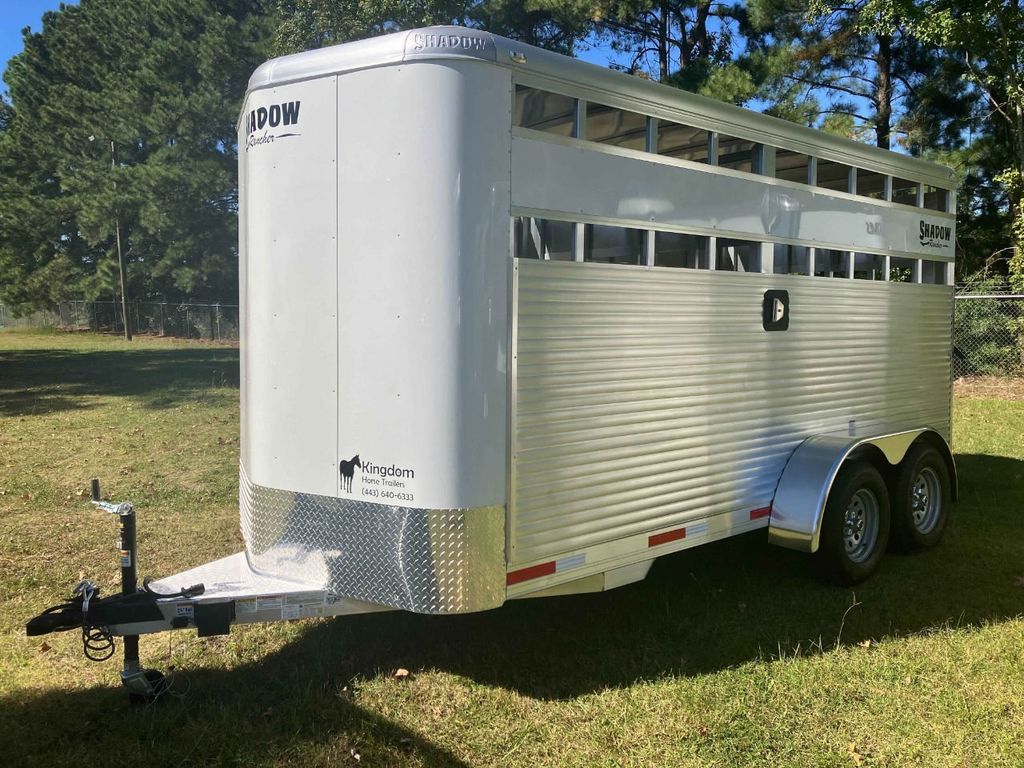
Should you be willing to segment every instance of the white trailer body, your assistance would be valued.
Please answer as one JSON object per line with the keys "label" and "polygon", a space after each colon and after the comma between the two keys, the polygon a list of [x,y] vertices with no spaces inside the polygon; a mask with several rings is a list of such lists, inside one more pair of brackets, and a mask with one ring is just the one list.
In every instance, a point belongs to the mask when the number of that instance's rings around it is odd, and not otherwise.
{"label": "white trailer body", "polygon": [[773,542],[810,551],[817,549],[830,489],[847,456],[882,457],[896,468],[912,445],[930,441],[949,463],[954,179],[948,170],[472,30],[432,27],[272,60],[253,74],[239,124],[242,426],[240,503],[245,552],[156,583],[167,591],[202,580],[205,595],[160,603],[167,621],[116,626],[119,634],[184,626],[219,604],[218,624],[385,609],[453,613],[494,608],[510,598],[606,589],[643,578],[656,556],[769,525]]}

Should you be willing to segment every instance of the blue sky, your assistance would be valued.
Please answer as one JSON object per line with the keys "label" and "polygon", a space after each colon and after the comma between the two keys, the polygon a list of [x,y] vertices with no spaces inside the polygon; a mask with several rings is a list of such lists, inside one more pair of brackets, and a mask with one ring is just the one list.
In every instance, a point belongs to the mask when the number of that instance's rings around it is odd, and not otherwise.
{"label": "blue sky", "polygon": [[[6,69],[7,61],[22,50],[22,29],[28,26],[38,33],[42,25],[41,18],[45,11],[58,9],[61,0],[0,0],[0,69]],[[65,4],[75,4],[73,1]]]}

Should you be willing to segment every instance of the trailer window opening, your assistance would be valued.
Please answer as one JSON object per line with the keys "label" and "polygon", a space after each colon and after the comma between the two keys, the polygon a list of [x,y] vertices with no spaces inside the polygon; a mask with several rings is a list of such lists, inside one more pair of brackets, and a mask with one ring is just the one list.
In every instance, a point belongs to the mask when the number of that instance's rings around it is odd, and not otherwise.
{"label": "trailer window opening", "polygon": [[585,136],[586,140],[640,150],[646,150],[647,118],[641,114],[603,105],[587,102]]}
{"label": "trailer window opening", "polygon": [[947,284],[946,277],[946,263],[926,260],[922,260],[921,265],[921,282],[925,284],[943,285]]}
{"label": "trailer window opening", "polygon": [[708,269],[709,238],[697,235],[656,231],[654,235],[655,244],[654,249],[654,266],[696,269]]}
{"label": "trailer window opening", "polygon": [[776,149],[775,158],[775,178],[805,184],[810,182],[810,157],[805,154],[783,149]]}
{"label": "trailer window opening", "polygon": [[856,194],[874,199],[882,200],[886,200],[886,189],[887,175],[874,171],[861,168],[857,168],[857,173]]}
{"label": "trailer window opening", "polygon": [[774,255],[773,272],[777,274],[810,275],[810,268],[809,249],[805,246],[793,245],[776,243],[773,249]]}
{"label": "trailer window opening", "polygon": [[757,242],[738,239],[717,238],[715,269],[722,271],[751,272],[761,272],[761,243]]}
{"label": "trailer window opening", "polygon": [[515,258],[555,261],[573,261],[572,247],[574,225],[569,222],[553,220],[544,220],[531,217],[515,217],[514,226]]}
{"label": "trailer window opening", "polygon": [[584,230],[584,261],[611,264],[623,264],[638,265],[642,263],[643,251],[643,230],[615,226],[586,224]]}
{"label": "trailer window opening", "polygon": [[705,130],[667,121],[659,121],[657,136],[657,154],[702,163],[708,163],[709,157],[709,132]]}
{"label": "trailer window opening", "polygon": [[918,182],[892,177],[892,202],[900,203],[906,205],[917,206],[917,198]]}
{"label": "trailer window opening", "polygon": [[723,135],[719,135],[718,146],[718,159],[717,166],[750,173],[760,173],[760,145],[752,141]]}
{"label": "trailer window opening", "polygon": [[929,185],[925,185],[923,198],[924,208],[941,212],[948,212],[948,194],[946,190]]}
{"label": "trailer window opening", "polygon": [[825,159],[818,159],[817,164],[816,183],[818,187],[835,191],[850,192],[850,166]]}
{"label": "trailer window opening", "polygon": [[526,86],[516,85],[513,119],[513,125],[567,137],[573,136],[576,99],[571,97]]}
{"label": "trailer window opening", "polygon": [[844,251],[829,249],[817,249],[815,256],[815,276],[826,277],[844,278],[848,277],[849,254]]}
{"label": "trailer window opening", "polygon": [[885,266],[885,257],[880,255],[875,254],[861,253],[859,252],[854,254],[854,266],[853,275],[854,279],[883,281],[886,277]]}
{"label": "trailer window opening", "polygon": [[898,257],[890,257],[889,280],[891,282],[909,283],[914,282],[914,273],[917,260]]}

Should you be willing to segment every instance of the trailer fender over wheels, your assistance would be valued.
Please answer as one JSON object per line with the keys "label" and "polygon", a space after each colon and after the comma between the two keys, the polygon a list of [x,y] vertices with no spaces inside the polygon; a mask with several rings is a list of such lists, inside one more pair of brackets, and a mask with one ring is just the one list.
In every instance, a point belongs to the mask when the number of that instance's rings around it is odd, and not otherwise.
{"label": "trailer fender over wheels", "polygon": [[[840,481],[846,474],[843,464],[866,463],[876,469],[884,480],[883,494],[892,499],[892,527],[901,546],[920,549],[936,543],[941,536],[950,501],[955,500],[957,487],[955,467],[949,446],[939,433],[929,427],[911,430],[882,432],[851,436],[846,433],[827,433],[808,438],[795,449],[782,474],[773,500],[769,536],[773,544],[812,553],[817,552],[822,543],[823,523],[832,492],[840,490]],[[927,503],[932,503],[936,485],[941,495],[938,512],[926,521],[917,538],[907,533],[906,519],[921,518],[920,510],[915,510],[909,499],[920,474],[925,479]],[[918,507],[923,498],[918,492]]]}

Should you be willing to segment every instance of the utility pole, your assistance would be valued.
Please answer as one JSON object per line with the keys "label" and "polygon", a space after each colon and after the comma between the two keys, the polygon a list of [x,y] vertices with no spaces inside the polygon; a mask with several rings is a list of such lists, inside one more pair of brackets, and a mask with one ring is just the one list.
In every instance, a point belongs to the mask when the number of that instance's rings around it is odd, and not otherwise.
{"label": "utility pole", "polygon": [[[131,320],[128,308],[127,270],[122,248],[116,196],[117,189],[116,176],[116,165],[115,142],[109,139],[110,147],[112,175],[112,182],[114,194],[114,211],[115,239],[118,259],[121,301],[122,315],[124,330],[125,341],[132,341]],[[88,137],[90,142],[97,140],[95,134]]]}
{"label": "utility pole", "polygon": [[[115,195],[114,202],[114,212],[115,236],[119,268],[122,311],[124,330],[125,341],[132,341],[131,321],[128,306],[127,270],[122,248],[119,224],[119,217],[117,212],[116,189],[116,176],[114,176],[113,186]],[[115,145],[112,139],[110,143],[111,154],[112,172],[116,174],[116,168]]]}

